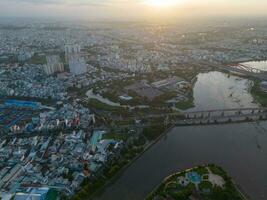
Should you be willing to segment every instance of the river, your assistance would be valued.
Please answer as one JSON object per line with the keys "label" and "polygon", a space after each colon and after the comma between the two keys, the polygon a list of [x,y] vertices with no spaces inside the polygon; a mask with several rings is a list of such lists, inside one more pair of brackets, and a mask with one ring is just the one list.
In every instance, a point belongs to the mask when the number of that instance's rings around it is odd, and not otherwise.
{"label": "river", "polygon": [[267,61],[249,61],[251,62],[247,62],[241,63],[242,65],[250,67],[264,71],[267,71]]}
{"label": "river", "polygon": [[203,110],[232,108],[255,107],[259,106],[253,102],[253,98],[249,92],[250,89],[253,84],[253,82],[249,80],[237,77],[238,76],[229,76],[223,73],[214,71],[214,72],[205,73],[201,73],[197,76],[197,80],[193,89],[194,101],[195,107],[189,110]]}
{"label": "river", "polygon": [[[210,163],[215,163],[223,167],[233,178],[236,183],[254,200],[267,200],[267,122],[260,123],[250,123],[204,126],[180,127],[173,128],[169,133],[146,152],[127,169],[121,175],[115,183],[107,187],[96,199],[101,200],[141,200],[157,185],[167,176],[172,173],[201,164]],[[249,93],[249,89],[252,83],[250,81],[233,76],[229,77],[225,74],[218,72],[208,72],[210,73],[199,74],[194,90],[195,106],[195,110],[223,108],[254,107],[258,107]]]}

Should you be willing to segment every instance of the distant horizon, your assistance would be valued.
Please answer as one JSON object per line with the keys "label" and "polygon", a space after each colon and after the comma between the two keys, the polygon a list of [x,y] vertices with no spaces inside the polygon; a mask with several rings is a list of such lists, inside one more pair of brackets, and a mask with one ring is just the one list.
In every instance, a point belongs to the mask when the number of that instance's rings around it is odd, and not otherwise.
{"label": "distant horizon", "polygon": [[267,2],[263,0],[205,0],[0,0],[0,18],[16,17],[21,18],[48,18],[90,20],[135,20],[158,19],[177,19],[185,17],[204,17],[208,18],[217,17],[267,17],[266,6],[267,8]]}
{"label": "distant horizon", "polygon": [[[145,18],[147,19],[139,18],[103,18],[74,18],[70,17],[40,16],[0,16],[0,24],[7,21],[21,22],[22,21],[26,23],[30,20],[35,21],[44,21],[48,23],[64,22],[68,23],[75,22],[79,22],[102,23],[144,23],[148,22],[155,23],[193,23],[201,21],[206,22],[241,22],[250,22],[247,20],[251,20],[252,22],[262,20],[267,20],[267,16],[203,16],[199,17],[191,16],[187,16],[172,18],[163,18],[159,19],[155,18]],[[194,20],[195,21],[190,21],[190,20]]]}

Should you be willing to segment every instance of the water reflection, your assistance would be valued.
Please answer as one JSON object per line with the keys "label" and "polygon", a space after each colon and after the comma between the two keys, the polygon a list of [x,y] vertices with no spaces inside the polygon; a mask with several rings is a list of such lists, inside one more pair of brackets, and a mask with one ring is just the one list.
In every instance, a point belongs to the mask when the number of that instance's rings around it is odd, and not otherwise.
{"label": "water reflection", "polygon": [[194,94],[194,98],[195,108],[189,110],[203,110],[232,108],[255,107],[259,106],[253,102],[253,98],[249,91],[253,83],[252,81],[234,76],[230,76],[226,74],[219,72],[211,72],[207,73],[202,73],[197,76],[197,81],[193,90]]}
{"label": "water reflection", "polygon": [[267,61],[253,61],[249,62],[241,63],[242,65],[253,68],[258,69],[263,71],[267,71]]}
{"label": "water reflection", "polygon": [[236,124],[204,126],[182,127],[174,128],[168,135],[168,137],[163,138],[136,161],[127,169],[115,183],[106,188],[103,194],[96,198],[99,200],[116,200],[120,199],[135,200],[143,199],[147,194],[167,176],[175,172],[198,165],[209,163],[215,163],[223,167],[232,176],[234,180],[252,199],[259,200],[266,200],[267,196],[267,169],[267,122],[261,123],[252,123]]}

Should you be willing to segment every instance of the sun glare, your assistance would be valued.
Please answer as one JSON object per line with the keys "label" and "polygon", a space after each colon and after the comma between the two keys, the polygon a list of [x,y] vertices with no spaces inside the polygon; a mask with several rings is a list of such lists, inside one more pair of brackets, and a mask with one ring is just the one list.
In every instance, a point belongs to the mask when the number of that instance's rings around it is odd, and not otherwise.
{"label": "sun glare", "polygon": [[145,3],[152,6],[161,7],[168,7],[177,5],[179,2],[179,0],[146,0]]}

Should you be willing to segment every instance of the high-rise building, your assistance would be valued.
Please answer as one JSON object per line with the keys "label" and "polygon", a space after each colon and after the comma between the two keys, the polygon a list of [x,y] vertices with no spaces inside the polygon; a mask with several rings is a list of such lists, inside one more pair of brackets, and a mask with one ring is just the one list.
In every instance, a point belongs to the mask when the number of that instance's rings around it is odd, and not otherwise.
{"label": "high-rise building", "polygon": [[26,49],[21,49],[18,54],[18,61],[23,62],[31,58],[32,56],[33,58],[34,53],[35,52],[28,48],[24,48]]}
{"label": "high-rise building", "polygon": [[78,45],[65,45],[65,57],[66,61],[69,65],[70,72],[75,75],[79,75],[87,72],[87,65],[85,59],[80,55],[81,51],[81,47]]}
{"label": "high-rise building", "polygon": [[69,60],[69,65],[70,71],[72,74],[79,75],[87,72],[87,65],[85,59],[81,57],[78,55],[73,55],[75,56],[71,56]]}
{"label": "high-rise building", "polygon": [[76,45],[67,44],[69,45],[65,45],[65,57],[66,63],[69,63],[70,57],[74,55],[80,54],[81,50],[81,49],[80,45],[74,44]]}
{"label": "high-rise building", "polygon": [[60,59],[61,58],[57,55],[51,55],[53,56],[48,56],[46,57],[47,61],[47,63],[44,68],[45,73],[48,75],[55,74],[53,73],[59,72],[63,72],[64,70],[64,66]]}

